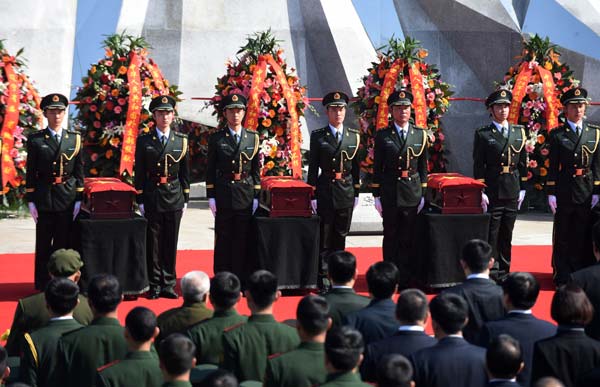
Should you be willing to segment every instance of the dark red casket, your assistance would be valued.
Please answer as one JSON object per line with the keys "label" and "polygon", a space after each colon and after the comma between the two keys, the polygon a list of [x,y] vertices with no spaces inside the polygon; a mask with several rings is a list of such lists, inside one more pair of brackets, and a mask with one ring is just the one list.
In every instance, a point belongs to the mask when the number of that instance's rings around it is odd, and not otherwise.
{"label": "dark red casket", "polygon": [[294,179],[290,177],[268,176],[261,179],[261,190],[260,201],[261,207],[269,211],[269,217],[308,217],[312,216],[312,212],[310,204],[313,188],[301,180]]}
{"label": "dark red casket", "polygon": [[482,191],[485,186],[485,184],[474,179],[457,173],[434,173],[428,175],[426,199],[430,205],[440,208],[442,214],[479,214],[484,212],[481,206]]}
{"label": "dark red casket", "polygon": [[136,194],[136,190],[131,186],[116,178],[86,178],[84,181],[84,196],[82,205],[82,209],[90,214],[90,218],[95,219],[111,219],[132,218],[134,213],[133,204]]}

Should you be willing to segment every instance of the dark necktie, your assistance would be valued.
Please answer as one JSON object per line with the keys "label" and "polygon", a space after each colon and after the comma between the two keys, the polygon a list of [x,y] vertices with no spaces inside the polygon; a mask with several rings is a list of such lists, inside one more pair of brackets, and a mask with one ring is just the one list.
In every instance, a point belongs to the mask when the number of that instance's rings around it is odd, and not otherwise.
{"label": "dark necktie", "polygon": [[505,138],[508,138],[508,128],[504,127],[502,127],[502,133]]}
{"label": "dark necktie", "polygon": [[60,136],[57,132],[55,135],[55,139],[57,144],[60,144]]}
{"label": "dark necktie", "polygon": [[576,133],[579,137],[581,134],[581,127],[577,126],[576,127]]}
{"label": "dark necktie", "polygon": [[239,144],[240,136],[240,135],[236,133],[234,136],[234,137],[236,144]]}
{"label": "dark necktie", "polygon": [[336,139],[338,143],[340,143],[342,138],[341,135],[341,131],[336,131]]}
{"label": "dark necktie", "polygon": [[165,146],[166,142],[166,137],[167,136],[163,135],[161,137],[161,142],[163,147]]}

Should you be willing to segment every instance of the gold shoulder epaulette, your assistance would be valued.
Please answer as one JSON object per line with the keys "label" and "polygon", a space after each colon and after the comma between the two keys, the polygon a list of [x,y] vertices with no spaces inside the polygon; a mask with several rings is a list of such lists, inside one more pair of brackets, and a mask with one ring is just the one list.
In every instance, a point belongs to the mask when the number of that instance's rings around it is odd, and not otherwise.
{"label": "gold shoulder epaulette", "polygon": [[594,129],[600,130],[600,125],[596,124],[592,124],[588,123],[587,126]]}
{"label": "gold shoulder epaulette", "polygon": [[178,132],[174,132],[176,136],[183,137],[181,138],[186,138],[189,136],[185,133]]}
{"label": "gold shoulder epaulette", "polygon": [[346,129],[350,132],[356,133],[360,133],[358,129],[351,128],[348,128]]}

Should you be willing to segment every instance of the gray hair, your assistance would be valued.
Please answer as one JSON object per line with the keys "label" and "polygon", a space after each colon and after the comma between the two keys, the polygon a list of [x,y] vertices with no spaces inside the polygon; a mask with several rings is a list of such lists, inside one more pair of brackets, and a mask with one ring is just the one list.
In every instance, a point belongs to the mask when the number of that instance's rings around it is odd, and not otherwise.
{"label": "gray hair", "polygon": [[189,301],[195,302],[199,302],[203,300],[205,296],[210,290],[210,280],[209,276],[205,273],[201,271],[192,271],[187,273],[182,277],[181,282],[181,288],[184,300]]}

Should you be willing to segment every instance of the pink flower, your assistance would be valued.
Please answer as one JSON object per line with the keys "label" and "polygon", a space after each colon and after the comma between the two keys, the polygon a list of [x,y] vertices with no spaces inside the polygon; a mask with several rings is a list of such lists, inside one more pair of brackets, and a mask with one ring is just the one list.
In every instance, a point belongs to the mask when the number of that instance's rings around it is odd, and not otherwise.
{"label": "pink flower", "polygon": [[560,72],[556,72],[553,74],[555,79],[559,80],[562,79],[562,73]]}
{"label": "pink flower", "polygon": [[441,143],[442,142],[445,140],[445,135],[443,133],[439,132],[438,133],[438,137]]}
{"label": "pink flower", "polygon": [[537,168],[538,165],[536,160],[530,160],[528,165],[529,165],[530,168]]}
{"label": "pink flower", "polygon": [[436,88],[435,90],[435,94],[437,95],[441,95],[444,93],[440,90],[442,89]]}
{"label": "pink flower", "polygon": [[537,131],[541,128],[541,124],[538,122],[536,122],[533,126],[533,130]]}
{"label": "pink flower", "polygon": [[115,108],[114,106],[114,113],[116,114],[120,114],[122,112],[122,108],[120,106],[116,106]]}
{"label": "pink flower", "polygon": [[122,106],[126,104],[126,102],[127,102],[125,98],[119,98],[118,100],[118,104]]}
{"label": "pink flower", "polygon": [[94,128],[98,129],[101,128],[101,122],[99,121],[94,121],[93,124]]}
{"label": "pink flower", "polygon": [[113,64],[113,62],[109,60],[105,61],[104,63],[107,67],[111,67]]}
{"label": "pink flower", "polygon": [[549,154],[549,150],[546,148],[542,148],[540,151],[540,152],[543,156],[547,156]]}
{"label": "pink flower", "polygon": [[523,109],[523,113],[522,113],[524,117],[528,117],[532,114],[531,113],[530,109],[526,108],[527,109]]}
{"label": "pink flower", "polygon": [[229,71],[229,75],[232,76],[236,75],[235,74],[235,70],[234,69],[230,69]]}
{"label": "pink flower", "polygon": [[428,101],[434,101],[435,97],[435,94],[431,92],[429,92],[426,97]]}
{"label": "pink flower", "polygon": [[89,109],[91,112],[96,112],[97,110],[97,106],[95,105],[91,105]]}
{"label": "pink flower", "polygon": [[525,105],[527,109],[531,109],[533,106],[534,105],[532,101],[527,101]]}
{"label": "pink flower", "polygon": [[19,155],[18,149],[14,148],[9,151],[9,156],[14,159],[15,158]]}
{"label": "pink flower", "polygon": [[536,146],[528,144],[526,145],[525,146],[526,152],[528,153],[532,153],[534,151],[535,147]]}
{"label": "pink flower", "polygon": [[97,161],[98,157],[98,154],[97,153],[93,153],[90,157],[91,161],[93,162]]}

